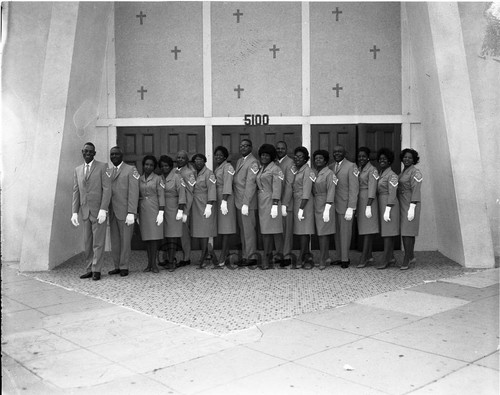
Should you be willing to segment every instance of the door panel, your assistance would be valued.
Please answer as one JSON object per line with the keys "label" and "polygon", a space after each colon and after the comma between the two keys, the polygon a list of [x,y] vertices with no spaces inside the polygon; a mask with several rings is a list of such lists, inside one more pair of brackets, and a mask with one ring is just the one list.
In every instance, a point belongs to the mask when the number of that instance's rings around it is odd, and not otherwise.
{"label": "door panel", "polygon": [[253,154],[257,157],[258,150],[261,145],[265,143],[274,144],[281,140],[286,141],[288,148],[290,154],[294,149],[302,144],[302,129],[301,125],[270,125],[268,126],[213,126],[213,133],[214,148],[221,145],[227,148],[230,155],[229,160],[234,165],[240,156],[239,151],[239,145],[241,140],[246,138],[251,140],[253,145]]}
{"label": "door panel", "polygon": [[399,154],[401,150],[401,124],[360,124],[358,127],[358,147],[365,146],[371,150],[370,159],[373,165],[377,167],[376,156],[377,158],[377,151],[381,148],[388,148],[395,152],[395,159],[391,166],[396,175],[400,173],[400,169],[401,163],[399,158]]}
{"label": "door panel", "polygon": [[351,161],[355,161],[356,147],[356,125],[311,125],[311,154],[318,149],[326,149],[330,154],[330,163],[334,159],[331,157],[333,149],[336,145],[343,145],[347,151],[346,158]]}
{"label": "door panel", "polygon": [[[258,150],[262,144],[267,143],[274,145],[279,141],[284,141],[287,143],[289,154],[293,153],[294,149],[302,144],[302,129],[301,125],[272,125],[268,126],[213,126],[213,136],[214,148],[221,145],[227,148],[229,152],[229,160],[234,166],[241,155],[239,153],[239,144],[242,139],[251,139],[253,147],[253,153],[258,159]],[[230,247],[232,250],[237,249],[241,249],[241,242],[238,234],[230,236]],[[220,249],[222,240],[218,237],[214,239],[214,249]],[[262,249],[262,239],[259,235],[257,243],[258,249]],[[260,236],[259,223],[257,218],[257,231]],[[294,241],[294,248],[299,248],[299,244]]]}
{"label": "door panel", "polygon": [[[145,155],[154,155],[158,160],[161,155],[169,155],[174,161],[174,166],[178,150],[187,150],[190,159],[197,152],[205,153],[205,128],[202,126],[174,126],[172,127],[123,127],[117,128],[117,145],[123,149],[124,153],[124,162],[134,165],[142,175],[142,160]],[[134,226],[134,234],[132,240],[132,250],[145,249],[145,245],[141,239],[139,227],[136,223]],[[198,248],[198,243],[193,243],[193,249]],[[160,169],[155,169],[158,173]]]}

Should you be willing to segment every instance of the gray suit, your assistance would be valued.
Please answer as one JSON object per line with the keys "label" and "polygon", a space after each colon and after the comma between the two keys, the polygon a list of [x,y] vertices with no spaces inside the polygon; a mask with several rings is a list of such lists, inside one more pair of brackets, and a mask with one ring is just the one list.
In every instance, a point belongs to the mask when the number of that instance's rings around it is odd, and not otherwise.
{"label": "gray suit", "polygon": [[125,220],[128,213],[137,215],[139,195],[139,178],[140,176],[135,167],[122,162],[118,171],[114,171],[114,168],[107,170],[111,175],[111,188],[112,192],[111,196],[110,215],[110,230],[112,257],[115,269],[128,270],[131,247],[131,241],[134,229],[134,225],[126,225]]}
{"label": "gray suit", "polygon": [[85,165],[83,164],[77,167],[74,172],[74,180],[72,206],[73,213],[77,213],[81,210],[83,222],[84,242],[84,253],[87,272],[100,272],[102,267],[106,233],[107,222],[99,224],[97,220],[99,210],[108,210],[111,195],[110,178],[106,172],[107,164],[94,160],[91,164],[88,176],[85,176]]}

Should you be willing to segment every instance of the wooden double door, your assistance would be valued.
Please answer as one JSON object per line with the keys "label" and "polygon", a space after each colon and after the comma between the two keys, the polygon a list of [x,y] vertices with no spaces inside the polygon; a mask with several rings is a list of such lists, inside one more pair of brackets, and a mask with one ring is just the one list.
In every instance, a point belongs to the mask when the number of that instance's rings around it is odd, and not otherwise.
{"label": "wooden double door", "polygon": [[[182,149],[188,152],[189,157],[199,152],[205,153],[205,128],[201,126],[163,126],[159,127],[123,127],[117,129],[117,144],[124,150],[124,161],[137,167],[138,171],[142,174],[142,160],[145,155],[155,155],[158,159],[160,155],[169,155],[175,162],[177,152]],[[363,146],[370,148],[371,152],[370,158],[373,165],[377,167],[376,156],[377,150],[383,147],[387,147],[395,152],[395,160],[391,167],[398,175],[400,171],[401,129],[400,124],[347,124],[345,125],[311,125],[311,154],[318,149],[326,149],[331,154],[335,145],[343,145],[347,151],[347,159],[354,162],[357,148]],[[258,148],[264,143],[269,143],[274,145],[279,141],[286,141],[288,148],[288,154],[293,157],[293,149],[302,144],[302,125],[269,125],[267,126],[213,126],[213,145],[212,150],[219,145],[226,147],[230,153],[229,160],[234,166],[240,156],[239,151],[239,144],[242,139],[250,139],[253,144],[253,154],[257,157]],[[356,222],[354,222],[351,249],[361,249],[361,241],[357,231]],[[136,226],[132,245],[132,249],[144,249],[139,230]],[[383,250],[383,240],[377,236],[374,241],[374,251]],[[312,241],[312,249],[318,249],[317,238],[313,236]],[[214,244],[216,249],[220,244],[217,237]],[[396,250],[400,248],[399,239],[395,246]],[[331,241],[331,249],[335,248],[332,236]],[[234,235],[234,242],[238,243],[238,238]],[[298,248],[298,243],[294,241],[294,248]]]}
{"label": "wooden double door", "polygon": [[[359,147],[367,147],[371,150],[370,159],[371,163],[378,168],[377,157],[377,151],[381,148],[388,148],[394,151],[395,155],[395,159],[391,166],[394,172],[399,175],[401,163],[399,157],[399,153],[401,149],[401,124],[349,124],[347,125],[311,125],[311,151],[313,152],[318,149],[327,149],[330,154],[330,163],[333,163],[332,150],[337,145],[342,145],[347,149],[346,158],[353,162],[357,162],[356,152]],[[356,221],[354,221],[351,243],[351,249],[362,250],[362,237],[359,236]],[[373,242],[373,247],[374,251],[383,251],[383,240],[379,235],[375,235]],[[319,245],[317,236],[312,236],[312,249],[319,249]],[[399,237],[395,244],[395,249],[400,249],[401,244]],[[334,238],[331,236],[330,248],[335,250]]]}

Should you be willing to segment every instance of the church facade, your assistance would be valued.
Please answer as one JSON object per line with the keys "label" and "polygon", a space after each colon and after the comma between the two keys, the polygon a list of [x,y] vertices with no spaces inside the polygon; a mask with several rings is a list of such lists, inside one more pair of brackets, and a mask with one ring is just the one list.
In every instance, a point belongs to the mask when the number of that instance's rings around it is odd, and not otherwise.
{"label": "church facade", "polygon": [[[125,160],[140,167],[143,155],[175,154],[179,149],[206,154],[211,168],[216,145],[226,146],[235,162],[241,137],[251,138],[255,148],[266,142],[287,141],[290,151],[301,144],[311,150],[344,144],[352,161],[358,147],[402,149],[410,146],[419,152],[423,176],[421,226],[415,250],[437,250],[466,267],[494,267],[500,251],[500,171],[495,159],[499,151],[500,65],[500,13],[491,3],[359,2],[165,2],[37,2],[3,3],[2,98],[2,261],[19,261],[21,270],[49,270],[83,250],[81,230],[70,225],[73,170],[82,162],[80,150],[87,140],[96,144],[96,159],[109,162],[109,149],[118,144],[125,150]],[[396,160],[392,167],[399,173],[400,163]]]}

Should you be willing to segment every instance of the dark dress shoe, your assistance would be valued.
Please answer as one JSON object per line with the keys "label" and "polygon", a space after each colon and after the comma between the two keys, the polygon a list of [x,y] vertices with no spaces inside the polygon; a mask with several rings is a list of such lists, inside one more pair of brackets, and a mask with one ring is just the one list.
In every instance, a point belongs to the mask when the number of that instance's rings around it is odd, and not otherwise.
{"label": "dark dress shoe", "polygon": [[121,270],[120,272],[120,269],[115,269],[108,272],[109,275],[113,275],[120,274]]}
{"label": "dark dress shoe", "polygon": [[142,271],[145,272],[151,272],[152,270],[153,269],[149,266],[147,267]]}
{"label": "dark dress shoe", "polygon": [[151,270],[151,272],[155,273],[159,273],[159,268],[155,267],[154,266]]}
{"label": "dark dress shoe", "polygon": [[341,265],[343,262],[340,260],[335,260],[331,262],[331,265]]}
{"label": "dark dress shoe", "polygon": [[285,268],[291,265],[292,263],[291,259],[284,259],[279,265],[280,268]]}
{"label": "dark dress shoe", "polygon": [[159,262],[158,265],[161,266],[168,266],[169,262],[168,260],[164,260],[166,261]]}
{"label": "dark dress shoe", "polygon": [[128,276],[129,272],[127,269],[124,269],[119,271],[121,277],[123,277]]}
{"label": "dark dress shoe", "polygon": [[302,265],[302,269],[306,270],[310,270],[313,269],[314,266],[312,262],[306,261],[308,262],[306,262]]}
{"label": "dark dress shoe", "polygon": [[91,278],[92,276],[92,272],[87,272],[87,273],[80,276],[80,280],[81,279]]}
{"label": "dark dress shoe", "polygon": [[350,263],[350,261],[344,262],[345,261],[341,262],[341,268],[344,269],[349,267]]}
{"label": "dark dress shoe", "polygon": [[167,268],[168,271],[170,272],[174,272],[177,267],[176,263],[174,262],[169,262]]}
{"label": "dark dress shoe", "polygon": [[190,265],[191,263],[191,261],[189,260],[183,260],[179,261],[176,265],[177,267],[181,267]]}
{"label": "dark dress shoe", "polygon": [[95,282],[96,281],[100,280],[101,277],[101,273],[99,272],[94,272],[92,278]]}

